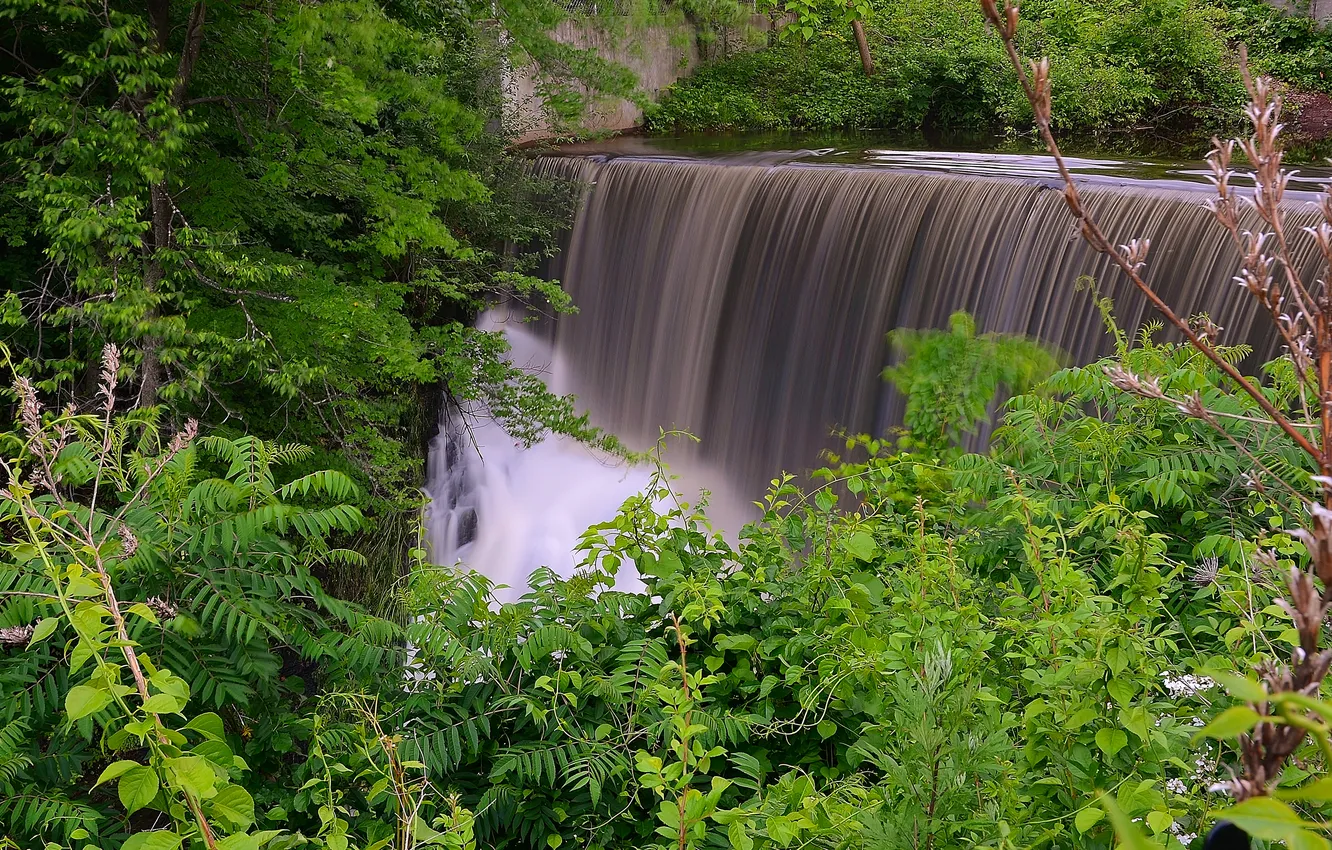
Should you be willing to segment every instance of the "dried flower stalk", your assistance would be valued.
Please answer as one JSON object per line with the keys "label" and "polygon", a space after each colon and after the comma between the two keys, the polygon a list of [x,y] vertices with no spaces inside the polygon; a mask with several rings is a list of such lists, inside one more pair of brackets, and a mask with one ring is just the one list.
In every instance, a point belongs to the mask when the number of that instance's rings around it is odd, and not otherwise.
{"label": "dried flower stalk", "polygon": [[[1137,396],[1173,402],[1182,414],[1204,421],[1222,434],[1256,466],[1245,478],[1261,489],[1262,472],[1308,505],[1309,521],[1295,533],[1309,552],[1310,570],[1290,569],[1285,578],[1287,598],[1278,601],[1293,618],[1300,640],[1288,663],[1266,663],[1257,670],[1268,694],[1293,692],[1316,698],[1332,663],[1332,651],[1320,649],[1321,626],[1332,602],[1332,303],[1323,278],[1312,289],[1299,273],[1285,224],[1285,196],[1291,175],[1282,169],[1281,97],[1271,80],[1250,76],[1244,51],[1239,57],[1250,102],[1245,112],[1253,132],[1246,140],[1214,141],[1208,160],[1216,196],[1205,204],[1228,234],[1242,258],[1235,278],[1269,315],[1300,378],[1316,398],[1317,413],[1312,422],[1297,422],[1277,408],[1257,385],[1224,359],[1213,345],[1218,328],[1183,320],[1144,277],[1151,240],[1135,237],[1118,246],[1107,237],[1084,205],[1052,131],[1049,62],[1044,59],[1024,64],[1016,46],[1019,15],[1015,0],[980,0],[984,15],[998,32],[1033,111],[1036,125],[1063,178],[1065,202],[1089,245],[1112,261],[1167,321],[1258,405],[1267,418],[1257,421],[1277,427],[1312,460],[1318,471],[1309,482],[1285,481],[1275,476],[1221,425],[1216,412],[1207,409],[1198,395],[1172,400],[1155,380],[1141,378],[1119,366],[1107,372],[1113,386]],[[1291,718],[1287,707],[1280,722],[1261,722],[1240,739],[1242,773],[1223,785],[1238,800],[1267,794],[1279,778],[1286,761],[1305,740],[1311,715]],[[1325,190],[1318,205],[1323,221],[1307,230],[1328,266],[1332,266],[1332,187]],[[1237,146],[1251,165],[1255,186],[1251,198],[1241,198],[1232,185],[1232,160]],[[1256,232],[1241,228],[1240,201],[1251,203],[1263,225]],[[1250,705],[1263,717],[1273,717],[1276,708],[1263,700]],[[1271,553],[1260,552],[1256,563],[1266,572],[1276,565]],[[1311,482],[1320,495],[1311,501],[1305,495]],[[1199,571],[1199,579],[1212,577],[1211,564]]]}

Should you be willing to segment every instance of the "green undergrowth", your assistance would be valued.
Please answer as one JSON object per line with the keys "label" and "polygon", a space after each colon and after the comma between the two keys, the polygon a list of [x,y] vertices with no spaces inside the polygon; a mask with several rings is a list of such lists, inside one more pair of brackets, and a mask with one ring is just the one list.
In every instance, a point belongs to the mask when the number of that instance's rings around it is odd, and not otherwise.
{"label": "green undergrowth", "polygon": [[[870,7],[865,24],[875,64],[874,76],[865,76],[849,28],[818,31],[810,38],[782,37],[769,47],[708,64],[669,89],[659,106],[648,115],[648,127],[657,132],[851,128],[955,130],[1027,130],[1031,115],[998,39],[986,29],[977,6],[968,0],[909,0]],[[1306,91],[1328,91],[1325,72],[1332,60],[1332,35],[1306,17],[1283,13],[1255,0],[1131,0],[1094,4],[1083,0],[1040,0],[1023,4],[1022,52],[1050,57],[1057,127],[1069,132],[1102,132],[1150,127],[1159,133],[1207,135],[1230,124],[1243,97],[1236,56],[1239,43],[1249,44],[1252,67]]]}
{"label": "green undergrowth", "polygon": [[[485,578],[423,560],[392,591],[408,617],[390,621],[329,595],[323,579],[331,565],[365,563],[335,541],[363,526],[354,481],[339,472],[303,471],[309,450],[262,441],[164,434],[152,411],[43,412],[20,382],[21,414],[0,443],[10,482],[0,499],[0,846],[172,850],[183,846],[256,849],[585,848],[1111,848],[1111,813],[1125,813],[1164,847],[1195,846],[1226,801],[1207,792],[1233,760],[1231,720],[1201,728],[1232,701],[1202,674],[1244,668],[1296,639],[1278,597],[1279,572],[1306,558],[1288,529],[1301,511],[1297,495],[1267,486],[1273,473],[1298,481],[1305,462],[1254,416],[1256,405],[1192,349],[1116,334],[1117,355],[1099,364],[1060,369],[1032,343],[982,334],[962,315],[947,330],[899,336],[902,361],[888,376],[918,401],[906,430],[886,438],[853,437],[809,485],[781,476],[759,503],[761,517],[729,544],[659,468],[650,488],[582,537],[582,568],[570,579],[540,569],[521,601],[497,606]],[[1171,402],[1121,393],[1106,369],[1122,369],[1215,410],[1219,428],[1181,414]],[[957,447],[1001,391],[1012,392],[985,455]],[[1263,380],[1273,405],[1298,408],[1298,383],[1276,365]],[[1308,743],[1282,780],[1292,784],[1327,767]],[[611,591],[615,576],[632,569],[645,580],[642,593]],[[1316,818],[1327,803],[1307,794],[1301,811]],[[997,351],[1015,365],[988,368]],[[1248,351],[1221,349],[1235,363]]]}

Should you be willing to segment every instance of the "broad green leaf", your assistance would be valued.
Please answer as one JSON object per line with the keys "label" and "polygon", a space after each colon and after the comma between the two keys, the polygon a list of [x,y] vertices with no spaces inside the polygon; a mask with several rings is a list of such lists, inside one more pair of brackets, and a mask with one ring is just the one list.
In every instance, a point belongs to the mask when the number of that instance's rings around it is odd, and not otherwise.
{"label": "broad green leaf", "polygon": [[1161,845],[1157,842],[1146,837],[1138,827],[1119,807],[1113,798],[1107,794],[1102,794],[1100,801],[1114,829],[1120,847],[1126,850],[1161,850]]}
{"label": "broad green leaf", "polygon": [[1074,820],[1075,826],[1079,833],[1085,833],[1104,818],[1105,814],[1102,809],[1094,806],[1090,806],[1079,811]]}
{"label": "broad green leaf", "polygon": [[105,690],[85,685],[80,685],[70,689],[66,697],[65,704],[66,710],[71,720],[78,720],[93,714],[109,705],[113,697]]}
{"label": "broad green leaf", "polygon": [[71,675],[77,672],[92,658],[93,652],[93,645],[86,639],[79,639],[70,654],[68,671]]}
{"label": "broad green leaf", "polygon": [[1066,725],[1068,729],[1074,730],[1084,725],[1093,720],[1098,716],[1098,712],[1094,709],[1090,708],[1083,708],[1074,713],[1067,721]]}
{"label": "broad green leaf", "polygon": [[201,742],[193,747],[190,752],[205,758],[224,771],[229,771],[236,766],[236,758],[227,744],[221,741],[208,739]]}
{"label": "broad green leaf", "polygon": [[1219,739],[1230,738],[1251,730],[1262,718],[1256,711],[1247,706],[1232,706],[1221,713],[1193,736],[1194,741],[1204,738],[1215,738]]}
{"label": "broad green leaf", "polygon": [[29,641],[28,646],[31,647],[36,645],[44,640],[54,632],[59,624],[59,618],[51,617],[47,617],[38,622]]}
{"label": "broad green leaf", "polygon": [[1227,810],[1217,813],[1217,818],[1228,820],[1247,832],[1253,837],[1263,840],[1287,840],[1313,824],[1307,823],[1285,803],[1270,797],[1253,797],[1239,803]]}
{"label": "broad green leaf", "polygon": [[94,788],[106,782],[116,778],[124,774],[135,767],[139,766],[138,762],[131,760],[119,760],[106,767],[99,776],[94,785]]}
{"label": "broad green leaf", "polygon": [[159,780],[157,774],[152,768],[142,765],[136,765],[120,777],[117,790],[121,803],[130,814],[151,803],[156,796],[159,788]]}
{"label": "broad green leaf", "polygon": [[1208,671],[1206,675],[1221,684],[1232,696],[1247,702],[1261,702],[1266,701],[1268,694],[1262,684],[1253,680],[1230,673],[1217,671]]}
{"label": "broad green leaf", "polygon": [[1107,691],[1115,701],[1125,706],[1129,705],[1132,701],[1137,691],[1137,687],[1131,680],[1122,678],[1112,678],[1107,685]]}
{"label": "broad green leaf", "polygon": [[1317,833],[1307,830],[1301,830],[1285,840],[1287,850],[1329,850],[1330,845],[1327,839]]}
{"label": "broad green leaf", "polygon": [[1277,789],[1275,795],[1278,799],[1289,800],[1304,800],[1322,802],[1332,801],[1332,776],[1325,776],[1309,784],[1290,790]]}
{"label": "broad green leaf", "polygon": [[1174,822],[1174,818],[1168,813],[1164,811],[1156,810],[1147,814],[1146,820],[1153,833],[1158,835],[1170,827]]}
{"label": "broad green leaf", "polygon": [[198,756],[183,756],[166,759],[166,766],[173,783],[201,798],[208,798],[213,795],[216,775],[205,759]]}
{"label": "broad green leaf", "polygon": [[848,552],[860,560],[867,561],[872,560],[878,548],[874,538],[869,534],[863,531],[858,531],[842,541],[842,547]]}
{"label": "broad green leaf", "polygon": [[1111,758],[1128,744],[1127,734],[1120,729],[1106,728],[1098,731],[1095,737],[1095,741],[1098,747]]}
{"label": "broad green leaf", "polygon": [[227,822],[230,827],[237,830],[246,828],[255,822],[254,800],[247,790],[238,785],[230,784],[220,789],[209,802],[210,809],[214,815]]}
{"label": "broad green leaf", "polygon": [[259,850],[260,842],[256,836],[243,833],[236,833],[225,838],[216,843],[218,850]]}
{"label": "broad green leaf", "polygon": [[150,696],[143,704],[143,711],[154,714],[174,714],[179,712],[181,708],[179,701],[171,694],[159,693]]}
{"label": "broad green leaf", "polygon": [[176,850],[181,844],[181,837],[172,831],[166,830],[156,830],[152,831],[142,832],[131,835],[122,846],[122,850]]}
{"label": "broad green leaf", "polygon": [[730,841],[733,850],[751,850],[754,846],[754,840],[748,833],[746,822],[740,818],[731,822],[727,831],[727,835]]}
{"label": "broad green leaf", "polygon": [[128,613],[134,614],[154,624],[160,624],[156,615],[148,605],[139,601],[130,606],[127,610]]}

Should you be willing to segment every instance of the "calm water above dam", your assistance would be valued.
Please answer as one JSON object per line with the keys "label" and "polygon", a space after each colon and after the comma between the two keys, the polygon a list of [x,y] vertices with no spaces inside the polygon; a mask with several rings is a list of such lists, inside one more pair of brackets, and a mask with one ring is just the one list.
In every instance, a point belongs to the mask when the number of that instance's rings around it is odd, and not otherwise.
{"label": "calm water above dam", "polygon": [[[733,531],[773,475],[812,468],[835,430],[880,433],[901,419],[900,400],[879,377],[889,354],[884,336],[895,327],[942,327],[956,309],[975,314],[979,330],[1028,334],[1050,343],[1075,362],[1089,361],[1111,350],[1099,316],[1080,279],[1090,276],[1114,301],[1121,326],[1136,327],[1153,317],[1134,289],[1084,244],[1066,211],[1051,159],[1031,153],[919,151],[873,146],[762,150],[708,150],[709,140],[624,139],[573,147],[536,160],[535,169],[585,185],[576,221],[553,271],[578,304],[579,313],[560,318],[547,338],[515,329],[515,360],[543,370],[556,390],[576,393],[599,424],[641,449],[655,442],[661,428],[689,430],[700,442],[676,444],[670,460],[685,472],[685,488],[711,488],[719,522]],[[644,476],[558,440],[526,452],[490,425],[469,438],[456,427],[445,427],[432,458],[430,530],[437,559],[458,559],[504,583],[521,587],[526,573],[543,564],[568,573],[576,535],[642,484]],[[1201,204],[1208,195],[1205,165],[1081,157],[1071,160],[1088,204],[1112,239],[1152,238],[1147,275],[1169,301],[1190,314],[1206,305],[1229,343],[1249,341],[1263,360],[1275,351],[1266,322],[1256,322],[1250,297],[1232,281],[1237,253]],[[1314,220],[1306,205],[1327,174],[1314,172],[1292,181],[1292,225]],[[483,320],[501,328],[517,319],[494,312]],[[1313,244],[1305,243],[1300,255],[1312,266]]]}

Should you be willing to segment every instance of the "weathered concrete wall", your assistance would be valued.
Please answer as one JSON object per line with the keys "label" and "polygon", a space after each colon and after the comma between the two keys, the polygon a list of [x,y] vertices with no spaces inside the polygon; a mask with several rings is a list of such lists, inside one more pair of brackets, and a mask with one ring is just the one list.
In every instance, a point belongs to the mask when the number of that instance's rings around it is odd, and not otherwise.
{"label": "weathered concrete wall", "polygon": [[[629,67],[637,76],[640,88],[653,99],[666,87],[688,73],[699,62],[693,29],[686,25],[653,25],[635,30],[631,36],[618,37],[585,24],[565,21],[552,34],[561,43],[594,50],[605,59]],[[534,68],[517,68],[509,73],[505,82],[507,108],[505,121],[519,143],[553,137],[559,132],[541,99]],[[625,99],[616,99],[612,102],[595,104],[578,128],[587,131],[616,131],[629,129],[642,124],[642,112],[637,105]]]}
{"label": "weathered concrete wall", "polygon": [[1332,0],[1266,0],[1269,4],[1285,11],[1292,15],[1304,17],[1311,17],[1326,24],[1332,21]]}

